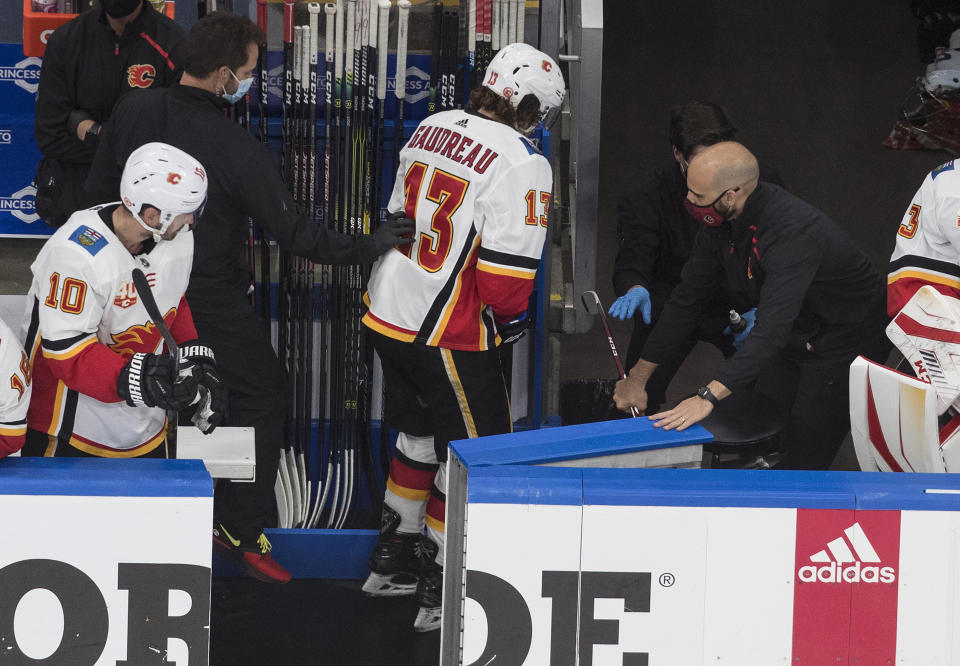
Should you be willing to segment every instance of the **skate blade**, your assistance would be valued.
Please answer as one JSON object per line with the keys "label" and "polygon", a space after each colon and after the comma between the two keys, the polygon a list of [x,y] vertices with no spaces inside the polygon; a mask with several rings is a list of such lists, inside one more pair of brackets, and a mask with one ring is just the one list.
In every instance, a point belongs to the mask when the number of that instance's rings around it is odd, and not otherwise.
{"label": "skate blade", "polygon": [[427,632],[440,629],[441,623],[441,607],[421,607],[418,612],[414,625],[415,632]]}
{"label": "skate blade", "polygon": [[[417,584],[416,579],[409,577],[405,577],[401,574],[387,575],[376,574],[371,572],[362,587],[362,592],[369,596],[404,596],[413,595],[416,590]],[[410,582],[405,582],[405,579]]]}

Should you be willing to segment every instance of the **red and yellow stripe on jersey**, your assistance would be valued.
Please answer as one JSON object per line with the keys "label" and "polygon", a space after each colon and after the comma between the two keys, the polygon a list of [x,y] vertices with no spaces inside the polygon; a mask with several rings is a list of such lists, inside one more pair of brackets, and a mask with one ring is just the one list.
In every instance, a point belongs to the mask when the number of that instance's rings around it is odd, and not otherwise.
{"label": "red and yellow stripe on jersey", "polygon": [[387,252],[373,266],[366,299],[369,309],[363,319],[364,324],[382,334],[398,340],[464,351],[485,351],[497,345],[496,326],[526,311],[546,235],[547,215],[553,176],[548,162],[527,139],[508,126],[485,117],[458,110],[434,114],[421,123],[401,153],[396,180],[388,209],[403,212],[417,223],[413,243]]}
{"label": "red and yellow stripe on jersey", "polygon": [[0,319],[0,459],[21,449],[24,445],[27,425],[26,416],[32,393],[32,371],[28,357],[24,352],[17,335]]}
{"label": "red and yellow stripe on jersey", "polygon": [[890,316],[895,316],[921,286],[928,285],[948,296],[960,298],[960,172],[956,167],[955,161],[951,160],[933,170],[927,175],[904,213],[895,238],[895,247],[890,260],[887,283],[887,309]]}

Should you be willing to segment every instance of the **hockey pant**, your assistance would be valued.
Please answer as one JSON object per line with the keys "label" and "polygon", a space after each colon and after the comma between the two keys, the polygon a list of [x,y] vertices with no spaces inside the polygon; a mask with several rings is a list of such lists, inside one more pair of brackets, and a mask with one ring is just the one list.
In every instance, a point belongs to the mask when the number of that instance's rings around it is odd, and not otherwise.
{"label": "hockey pant", "polygon": [[510,432],[512,428],[507,391],[503,378],[498,350],[494,349],[479,352],[454,350],[395,340],[372,331],[371,337],[382,364],[387,397],[386,423],[402,433],[391,467],[385,502],[401,515],[400,532],[420,532],[425,521],[429,537],[441,547],[438,562],[442,563],[446,481],[445,466],[449,441]]}

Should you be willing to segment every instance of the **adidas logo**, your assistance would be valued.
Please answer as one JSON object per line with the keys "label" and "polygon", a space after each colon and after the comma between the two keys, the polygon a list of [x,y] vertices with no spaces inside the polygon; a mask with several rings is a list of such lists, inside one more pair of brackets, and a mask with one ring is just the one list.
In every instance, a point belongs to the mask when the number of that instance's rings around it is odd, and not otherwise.
{"label": "adidas logo", "polygon": [[878,566],[881,560],[859,523],[855,523],[843,531],[844,535],[829,542],[826,548],[817,552],[810,556],[810,561],[824,566],[808,565],[800,567],[797,574],[800,581],[808,583],[893,583],[896,579],[896,570],[889,566]]}
{"label": "adidas logo", "polygon": [[464,128],[467,127],[468,121],[467,117],[453,123],[456,125]]}

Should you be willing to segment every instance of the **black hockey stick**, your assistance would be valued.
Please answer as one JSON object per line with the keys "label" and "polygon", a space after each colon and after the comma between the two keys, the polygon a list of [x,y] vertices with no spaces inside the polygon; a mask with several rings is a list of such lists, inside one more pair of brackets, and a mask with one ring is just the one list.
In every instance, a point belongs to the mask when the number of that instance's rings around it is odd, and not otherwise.
{"label": "black hockey stick", "polygon": [[[178,377],[179,369],[179,355],[177,343],[165,322],[153,295],[151,288],[145,274],[138,268],[133,268],[132,273],[132,279],[137,293],[152,322],[160,333],[166,345],[173,362],[174,378]],[[172,410],[167,410],[167,416],[168,426],[165,441],[165,458],[176,457],[176,437],[178,413]]]}
{"label": "black hockey stick", "polygon": [[[595,291],[585,291],[582,295],[582,301],[584,306],[588,313],[592,314],[599,315],[604,330],[607,337],[608,343],[618,371],[619,378],[624,379],[626,375],[613,337],[611,332],[599,297]],[[639,410],[635,407],[631,407],[631,413],[634,418],[640,416]]]}

